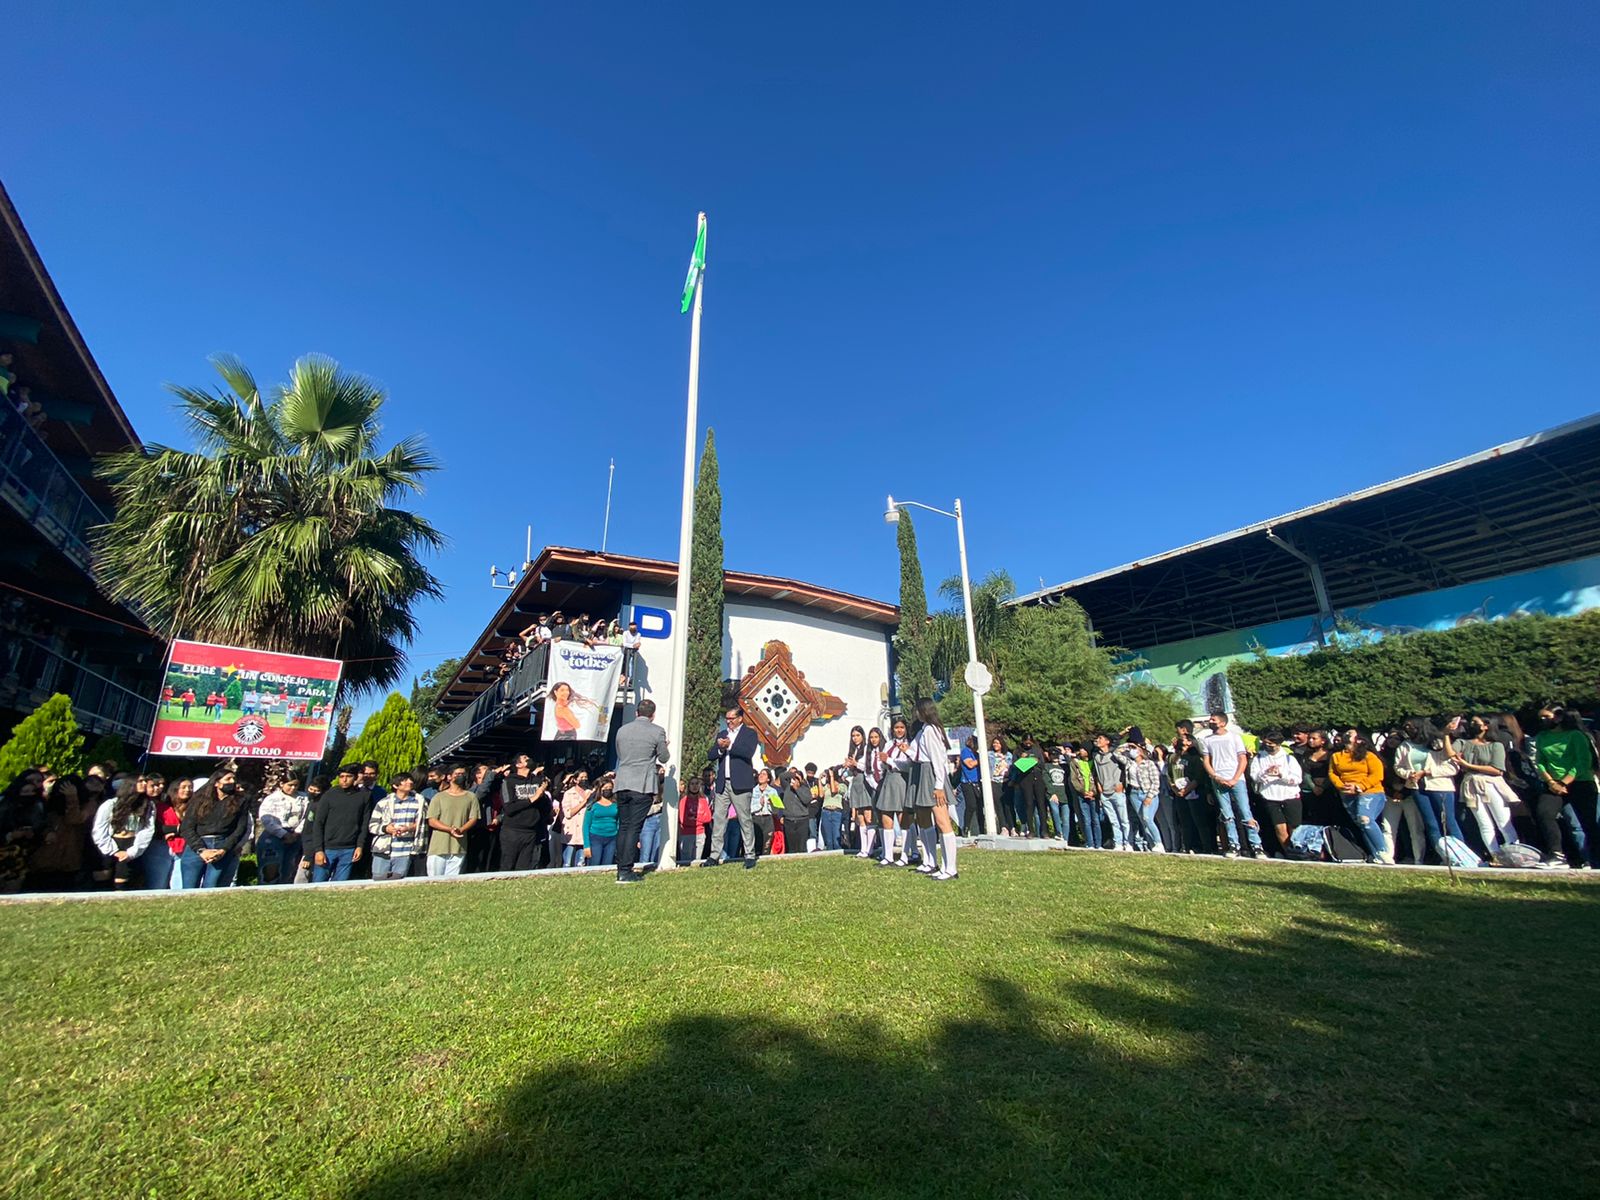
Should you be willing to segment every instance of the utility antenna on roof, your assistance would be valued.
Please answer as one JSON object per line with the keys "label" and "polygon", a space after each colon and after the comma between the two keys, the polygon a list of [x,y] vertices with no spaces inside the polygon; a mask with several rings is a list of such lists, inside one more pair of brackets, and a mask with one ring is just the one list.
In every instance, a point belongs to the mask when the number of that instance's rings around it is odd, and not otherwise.
{"label": "utility antenna on roof", "polygon": [[[525,557],[520,568],[505,572],[501,572],[496,565],[491,565],[491,587],[502,590],[514,590],[518,578],[526,574],[532,563],[531,554],[531,524],[527,526]],[[505,583],[499,582],[503,578]]]}

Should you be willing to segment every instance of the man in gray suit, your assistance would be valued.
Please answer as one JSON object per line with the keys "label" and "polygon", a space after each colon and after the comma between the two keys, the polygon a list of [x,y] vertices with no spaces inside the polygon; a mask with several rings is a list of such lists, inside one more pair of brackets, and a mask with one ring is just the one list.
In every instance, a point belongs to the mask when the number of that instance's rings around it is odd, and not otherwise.
{"label": "man in gray suit", "polygon": [[620,728],[616,737],[615,797],[617,805],[618,832],[616,850],[617,877],[618,883],[636,883],[643,878],[634,869],[642,825],[660,787],[664,765],[669,758],[666,732],[652,720],[657,707],[652,699],[639,701],[636,719]]}

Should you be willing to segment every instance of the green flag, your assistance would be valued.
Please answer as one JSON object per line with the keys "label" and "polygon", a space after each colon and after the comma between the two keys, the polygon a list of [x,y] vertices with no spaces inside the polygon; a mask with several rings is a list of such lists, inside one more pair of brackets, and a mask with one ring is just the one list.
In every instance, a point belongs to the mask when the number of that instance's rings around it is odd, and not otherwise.
{"label": "green flag", "polygon": [[701,212],[698,219],[697,236],[682,296],[681,313],[685,314],[689,312],[700,277],[705,265],[705,257],[707,230],[705,214]]}

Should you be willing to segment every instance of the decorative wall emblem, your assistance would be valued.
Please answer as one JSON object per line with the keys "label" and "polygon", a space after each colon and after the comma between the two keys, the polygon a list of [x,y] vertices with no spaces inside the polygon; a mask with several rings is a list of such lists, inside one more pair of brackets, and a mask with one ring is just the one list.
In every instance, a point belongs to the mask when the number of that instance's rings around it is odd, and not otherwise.
{"label": "decorative wall emblem", "polygon": [[812,687],[794,664],[791,650],[785,642],[774,640],[763,644],[760,661],[747,671],[738,691],[739,706],[759,738],[766,763],[779,768],[789,763],[795,746],[812,724],[838,719],[848,711],[844,699]]}

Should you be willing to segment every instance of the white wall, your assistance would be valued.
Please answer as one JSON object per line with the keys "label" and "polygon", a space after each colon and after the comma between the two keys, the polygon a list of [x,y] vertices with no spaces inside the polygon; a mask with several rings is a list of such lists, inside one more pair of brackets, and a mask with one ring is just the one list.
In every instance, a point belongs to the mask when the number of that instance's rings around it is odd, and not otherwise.
{"label": "white wall", "polygon": [[[824,768],[842,761],[851,725],[873,726],[884,723],[884,691],[889,681],[889,630],[881,625],[761,599],[729,597],[725,605],[727,623],[723,654],[723,677],[741,679],[759,660],[764,642],[780,639],[791,648],[795,665],[813,688],[839,696],[846,703],[847,713],[838,719],[811,726],[794,748],[793,761],[799,765],[811,760]],[[670,727],[671,715],[666,709],[672,692],[671,668],[677,628],[665,639],[646,639],[640,652],[645,660],[640,698],[652,697],[658,705],[657,723]],[[673,594],[634,590],[633,603],[672,611]],[[706,747],[690,747],[689,763],[697,768],[702,761]]]}

